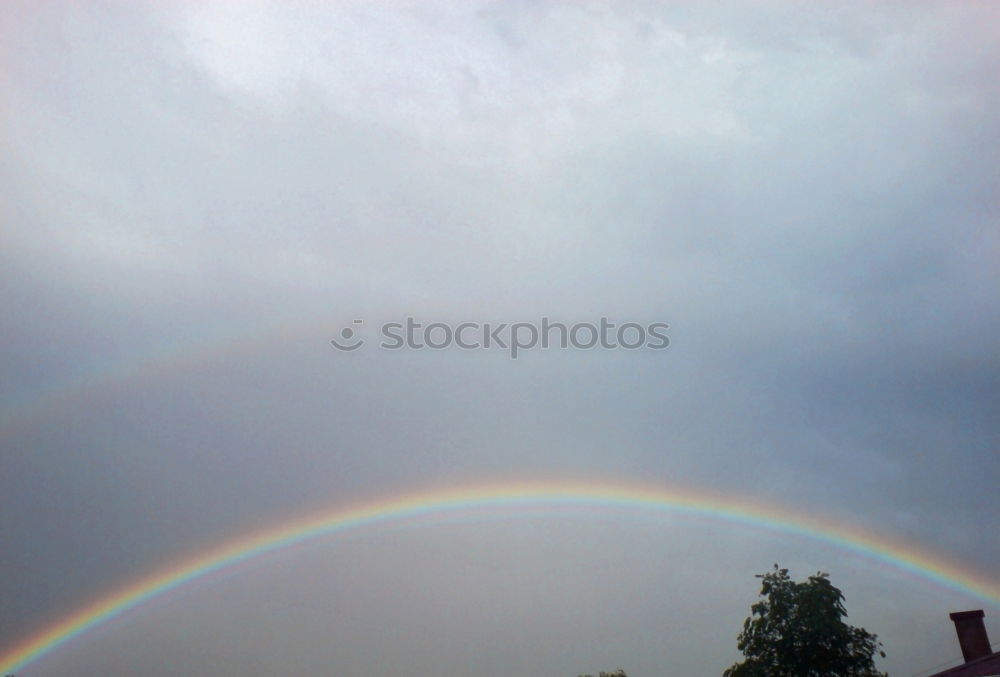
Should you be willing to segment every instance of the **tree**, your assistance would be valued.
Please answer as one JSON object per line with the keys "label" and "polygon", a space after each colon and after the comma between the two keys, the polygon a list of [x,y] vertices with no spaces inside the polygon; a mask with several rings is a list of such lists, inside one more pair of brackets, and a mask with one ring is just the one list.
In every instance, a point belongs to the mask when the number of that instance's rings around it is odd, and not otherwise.
{"label": "tree", "polygon": [[762,579],[761,600],[751,605],[751,616],[746,619],[738,639],[738,647],[746,659],[725,670],[724,677],[888,677],[874,667],[874,654],[886,657],[876,635],[846,624],[843,619],[847,616],[842,592],[830,583],[828,574],[820,572],[803,582],[792,582],[787,569],[780,569],[775,563],[774,570],[757,576]]}
{"label": "tree", "polygon": [[[610,673],[606,672],[600,672],[599,677],[627,677],[625,671],[619,668],[614,672]],[[589,675],[581,675],[578,677],[594,677],[588,674]]]}

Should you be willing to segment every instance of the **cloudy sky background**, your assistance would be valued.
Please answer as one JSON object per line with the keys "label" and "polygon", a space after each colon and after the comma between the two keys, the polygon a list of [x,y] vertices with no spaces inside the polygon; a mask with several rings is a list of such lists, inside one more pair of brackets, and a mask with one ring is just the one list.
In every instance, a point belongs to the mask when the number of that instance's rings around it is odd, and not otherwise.
{"label": "cloudy sky background", "polygon": [[[164,564],[239,534],[315,509],[404,492],[514,478],[637,481],[742,495],[904,539],[998,579],[1000,305],[998,199],[1000,17],[993,3],[742,3],[360,2],[76,3],[51,0],[0,5],[0,277],[3,301],[0,395],[0,646],[7,646],[99,595]],[[1000,638],[1000,605],[939,587],[828,545],[706,520],[596,514],[499,514],[478,519],[371,528],[264,558],[119,619],[24,669],[22,675],[530,675],[569,676],[621,666],[633,677],[720,673],[738,657],[735,638],[758,588],[753,575],[780,561],[799,577],[825,569],[845,592],[851,621],[881,635],[890,656],[880,666],[905,677],[960,659],[948,611],[984,607],[995,642]],[[666,351],[528,351],[514,361],[501,351],[334,351],[327,341],[359,317],[366,331],[409,315],[425,321],[667,321],[672,346]]]}

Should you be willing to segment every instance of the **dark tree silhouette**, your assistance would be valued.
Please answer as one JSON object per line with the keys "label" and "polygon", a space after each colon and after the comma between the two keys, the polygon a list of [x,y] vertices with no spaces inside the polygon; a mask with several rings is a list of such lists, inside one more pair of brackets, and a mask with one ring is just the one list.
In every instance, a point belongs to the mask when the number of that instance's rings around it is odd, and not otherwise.
{"label": "dark tree silhouette", "polygon": [[776,563],[774,570],[757,576],[762,579],[761,600],[751,605],[751,616],[745,620],[743,630],[738,637],[738,647],[746,658],[725,670],[724,677],[886,677],[885,673],[877,671],[874,665],[875,654],[886,656],[875,634],[846,624],[843,619],[847,616],[842,592],[830,583],[828,574],[820,572],[803,582],[792,582],[787,569],[780,569]]}
{"label": "dark tree silhouette", "polygon": [[[619,668],[614,672],[600,672],[599,677],[627,677],[625,671]],[[581,675],[578,677],[594,677],[588,673],[587,675]]]}

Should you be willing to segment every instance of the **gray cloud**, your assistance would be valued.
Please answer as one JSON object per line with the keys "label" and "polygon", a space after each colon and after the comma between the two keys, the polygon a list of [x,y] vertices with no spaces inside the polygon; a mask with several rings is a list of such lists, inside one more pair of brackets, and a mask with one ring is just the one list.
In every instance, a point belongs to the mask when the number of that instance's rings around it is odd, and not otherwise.
{"label": "gray cloud", "polygon": [[[988,5],[908,3],[905,7],[633,3],[629,8],[506,1],[455,8],[421,3],[88,5],[8,4],[4,7],[0,267],[4,297],[2,366],[0,647],[166,561],[307,510],[411,489],[511,477],[607,478],[729,491],[905,539],[987,572],[1000,553],[986,526],[996,513],[997,271],[995,12]],[[778,559],[802,576],[826,568],[846,588],[852,619],[885,638],[890,673],[913,674],[956,655],[945,611],[994,603],[935,588],[828,545],[716,523],[587,515],[373,530],[282,555],[134,614],[24,670],[22,674],[344,674],[535,673],[570,675],[623,665],[633,675],[721,670],[735,659],[735,636],[755,592],[753,575]],[[671,348],[663,352],[529,352],[515,362],[498,352],[331,352],[326,341],[356,317],[373,326],[410,315],[429,321],[662,320],[671,323]]]}

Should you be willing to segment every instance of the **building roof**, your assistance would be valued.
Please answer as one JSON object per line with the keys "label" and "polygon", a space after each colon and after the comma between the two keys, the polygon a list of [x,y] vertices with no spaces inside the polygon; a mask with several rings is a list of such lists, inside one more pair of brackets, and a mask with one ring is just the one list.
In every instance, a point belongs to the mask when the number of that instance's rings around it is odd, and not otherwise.
{"label": "building roof", "polygon": [[1000,677],[1000,652],[996,652],[968,662],[955,667],[936,673],[929,677]]}

